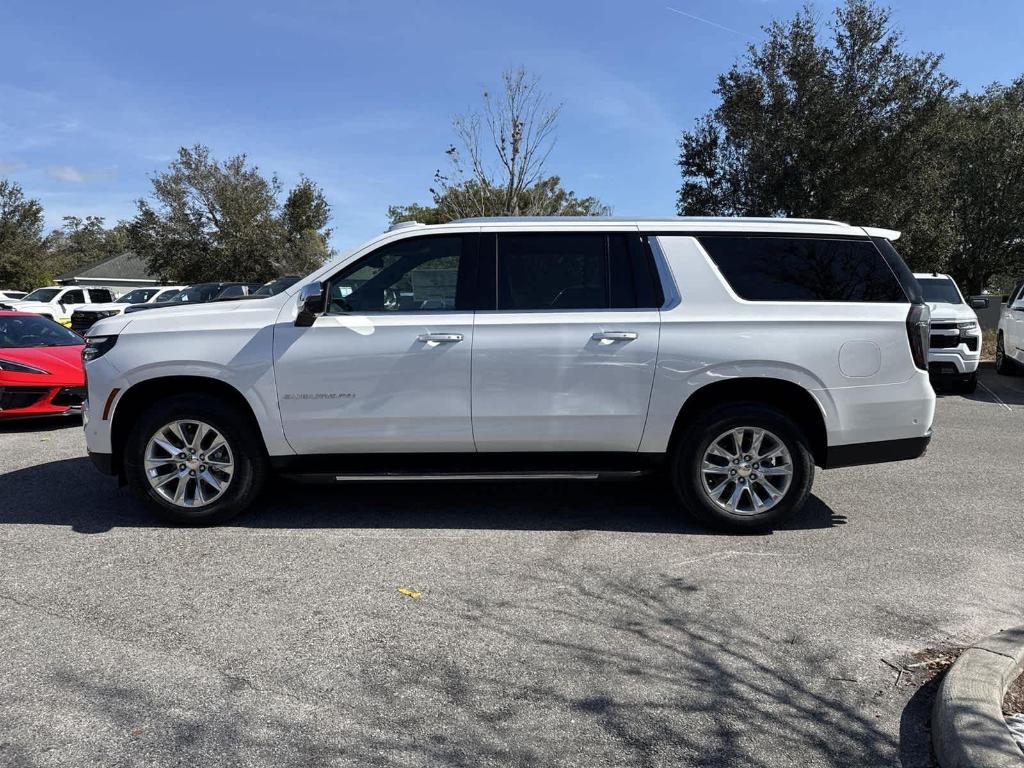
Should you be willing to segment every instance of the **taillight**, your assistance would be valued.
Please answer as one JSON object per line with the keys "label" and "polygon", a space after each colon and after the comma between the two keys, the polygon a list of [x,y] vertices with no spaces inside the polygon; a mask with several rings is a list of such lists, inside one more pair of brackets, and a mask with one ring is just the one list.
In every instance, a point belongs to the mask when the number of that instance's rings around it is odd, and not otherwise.
{"label": "taillight", "polygon": [[919,369],[928,371],[928,355],[930,328],[930,310],[926,304],[912,304],[908,315],[906,323],[909,342],[915,366]]}

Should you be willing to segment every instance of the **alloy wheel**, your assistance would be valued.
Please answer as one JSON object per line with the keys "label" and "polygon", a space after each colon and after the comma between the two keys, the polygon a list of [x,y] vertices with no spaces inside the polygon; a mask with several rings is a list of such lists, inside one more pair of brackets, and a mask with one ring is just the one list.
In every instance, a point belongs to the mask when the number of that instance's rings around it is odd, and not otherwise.
{"label": "alloy wheel", "polygon": [[731,429],[721,434],[709,444],[702,458],[700,471],[703,489],[707,496],[715,505],[732,514],[741,515],[754,515],[763,513],[773,508],[784,498],[792,483],[794,470],[790,451],[782,440],[769,431],[758,427],[745,426]]}
{"label": "alloy wheel", "polygon": [[193,508],[205,506],[219,499],[229,487],[235,470],[234,456],[229,444],[219,431],[207,423],[196,420],[175,420],[157,430],[147,443],[144,458],[145,473],[152,489],[165,500],[178,507]]}

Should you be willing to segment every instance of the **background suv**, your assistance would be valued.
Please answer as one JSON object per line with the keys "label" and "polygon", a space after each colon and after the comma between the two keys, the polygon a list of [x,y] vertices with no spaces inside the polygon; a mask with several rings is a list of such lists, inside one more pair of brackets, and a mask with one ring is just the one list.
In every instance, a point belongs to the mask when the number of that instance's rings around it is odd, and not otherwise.
{"label": "background suv", "polygon": [[1007,305],[1000,318],[997,331],[996,369],[999,374],[1010,375],[1019,374],[1024,363],[1024,281],[1020,281],[1012,290]]}
{"label": "background suv", "polygon": [[935,399],[927,374],[928,310],[917,283],[891,244],[899,233],[820,221],[689,219],[544,219],[469,219],[437,226],[401,225],[265,300],[176,307],[103,319],[92,330],[84,354],[89,389],[86,428],[87,448],[99,468],[119,475],[164,517],[182,523],[207,523],[231,517],[252,503],[270,470],[327,483],[390,479],[591,479],[666,472],[683,507],[705,520],[740,528],[769,527],[805,504],[815,469],[914,458],[929,444]]}
{"label": "background suv", "polygon": [[178,294],[184,286],[158,286],[132,289],[112,302],[93,304],[72,312],[70,326],[75,332],[84,333],[96,322],[100,319],[123,313],[131,304],[157,304],[168,301]]}
{"label": "background suv", "polygon": [[262,284],[256,283],[224,282],[210,282],[193,284],[182,289],[168,301],[157,304],[153,303],[131,305],[126,309],[126,313],[130,314],[151,309],[194,304],[201,304],[233,298],[240,298],[257,289]]}
{"label": "background suv", "polygon": [[[948,381],[959,391],[969,394],[976,390],[981,353],[982,334],[977,316],[971,305],[967,302],[953,279],[947,275],[935,273],[917,273],[916,277],[920,285],[924,301],[929,304],[931,315],[931,325],[929,351],[929,368],[931,375],[940,381]],[[980,307],[985,306],[986,299],[976,299]]]}

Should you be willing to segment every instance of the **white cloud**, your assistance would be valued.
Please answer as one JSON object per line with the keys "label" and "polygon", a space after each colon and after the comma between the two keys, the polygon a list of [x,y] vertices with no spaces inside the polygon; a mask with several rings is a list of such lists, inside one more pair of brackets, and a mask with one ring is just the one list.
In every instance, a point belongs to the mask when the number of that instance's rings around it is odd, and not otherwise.
{"label": "white cloud", "polygon": [[66,164],[47,167],[47,174],[50,178],[60,182],[76,184],[97,180],[110,179],[117,175],[115,168],[85,169],[72,165]]}
{"label": "white cloud", "polygon": [[47,173],[52,179],[67,183],[82,183],[86,181],[86,176],[84,172],[72,165],[59,165],[57,166],[52,166],[47,169]]}

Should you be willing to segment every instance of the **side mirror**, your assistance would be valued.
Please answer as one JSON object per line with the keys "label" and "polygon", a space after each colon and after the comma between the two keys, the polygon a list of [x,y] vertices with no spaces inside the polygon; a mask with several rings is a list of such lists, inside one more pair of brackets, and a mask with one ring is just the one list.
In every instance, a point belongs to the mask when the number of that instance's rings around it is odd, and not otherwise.
{"label": "side mirror", "polygon": [[976,309],[987,309],[989,306],[989,299],[981,297],[978,297],[970,299],[970,304],[971,308]]}
{"label": "side mirror", "polygon": [[325,311],[326,297],[321,283],[312,283],[302,287],[298,297],[298,312],[295,322],[296,327],[309,327],[313,325],[317,316],[321,315]]}

